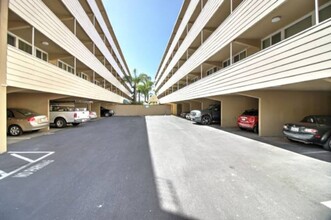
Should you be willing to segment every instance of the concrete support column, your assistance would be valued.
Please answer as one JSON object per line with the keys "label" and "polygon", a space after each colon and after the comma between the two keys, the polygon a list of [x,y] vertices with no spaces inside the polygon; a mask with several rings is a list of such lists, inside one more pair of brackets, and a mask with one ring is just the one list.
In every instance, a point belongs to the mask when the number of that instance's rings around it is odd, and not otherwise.
{"label": "concrete support column", "polygon": [[177,104],[173,103],[171,103],[171,114],[174,115],[178,115],[177,108]]}
{"label": "concrete support column", "polygon": [[250,109],[257,109],[258,107],[258,100],[259,99],[242,96],[232,95],[228,95],[230,96],[222,96],[215,98],[215,100],[220,101],[220,107],[221,111],[220,115],[221,119],[221,127],[237,127],[237,120],[238,116],[242,114],[245,110]]}
{"label": "concrete support column", "polygon": [[0,103],[0,119],[1,123],[0,124],[0,154],[7,151],[7,122],[7,84],[7,42],[8,20],[8,10],[9,0],[1,0],[0,3]]}
{"label": "concrete support column", "polygon": [[97,112],[96,113],[99,118],[100,116],[101,118],[101,110],[100,112],[101,103],[99,102],[95,102],[91,104],[91,111]]}

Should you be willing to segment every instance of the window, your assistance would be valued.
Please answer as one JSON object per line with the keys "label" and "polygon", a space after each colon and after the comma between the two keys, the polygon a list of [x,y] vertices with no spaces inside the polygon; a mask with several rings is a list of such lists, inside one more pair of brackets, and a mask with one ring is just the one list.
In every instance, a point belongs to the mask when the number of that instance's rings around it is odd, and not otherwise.
{"label": "window", "polygon": [[224,68],[230,65],[230,59],[229,59],[223,62],[223,68]]}
{"label": "window", "polygon": [[74,68],[70,67],[72,66],[67,66],[67,71],[74,74]]}
{"label": "window", "polygon": [[99,86],[101,85],[99,81],[97,80],[95,80],[94,83],[95,84]]}
{"label": "window", "polygon": [[74,74],[74,68],[71,66],[67,64],[60,60],[58,60],[58,67],[64,70]]}
{"label": "window", "polygon": [[243,51],[237,54],[233,57],[233,63],[235,63],[245,58],[246,58],[246,51],[247,50]]}
{"label": "window", "polygon": [[304,19],[285,29],[285,38],[288,38],[308,28],[312,26],[312,16],[308,16],[310,17],[304,18]]}
{"label": "window", "polygon": [[331,5],[328,6],[324,8],[319,11],[319,21],[321,22],[325,20],[326,20],[331,17]]}
{"label": "window", "polygon": [[7,34],[7,42],[8,44],[13,46],[16,47],[16,37],[10,34]]}
{"label": "window", "polygon": [[273,45],[281,41],[281,32],[280,32],[276,34],[271,37],[271,44]]}
{"label": "window", "polygon": [[48,61],[48,54],[47,53],[40,50],[41,49],[36,48],[36,57],[45,61]]}
{"label": "window", "polygon": [[21,50],[30,54],[32,54],[32,46],[29,44],[25,42],[20,39],[18,40],[19,44],[18,42],[18,48]]}
{"label": "window", "polygon": [[263,40],[262,41],[262,49],[268,48],[268,47],[277,43],[281,41],[281,32],[279,32],[277,33],[272,35]]}
{"label": "window", "polygon": [[88,75],[82,72],[81,73],[81,78],[85,79],[83,80],[88,80]]}
{"label": "window", "polygon": [[207,76],[218,71],[219,69],[219,67],[216,67],[212,68],[208,70],[207,69],[207,73],[206,71]]}

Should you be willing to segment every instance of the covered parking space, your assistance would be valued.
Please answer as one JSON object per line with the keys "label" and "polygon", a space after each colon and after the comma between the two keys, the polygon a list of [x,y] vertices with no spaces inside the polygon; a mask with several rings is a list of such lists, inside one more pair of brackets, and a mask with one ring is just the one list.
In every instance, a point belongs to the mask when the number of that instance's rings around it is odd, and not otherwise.
{"label": "covered parking space", "polygon": [[237,120],[238,116],[242,114],[245,110],[252,109],[258,109],[258,103],[259,103],[258,99],[241,95],[234,94],[236,95],[225,95],[212,97],[213,100],[220,102],[220,116],[221,120],[220,122],[220,126],[225,128],[232,127],[237,127]]}
{"label": "covered parking space", "polygon": [[282,136],[282,129],[284,124],[290,122],[300,122],[305,116],[312,115],[331,115],[331,79],[328,78],[281,86],[260,90],[251,91],[242,93],[240,94],[259,99],[259,136]]}

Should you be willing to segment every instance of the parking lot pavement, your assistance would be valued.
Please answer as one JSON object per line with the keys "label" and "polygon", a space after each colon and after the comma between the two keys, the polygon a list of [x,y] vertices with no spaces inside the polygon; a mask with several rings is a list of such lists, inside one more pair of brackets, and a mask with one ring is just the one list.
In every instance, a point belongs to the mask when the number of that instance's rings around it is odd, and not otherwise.
{"label": "parking lot pavement", "polygon": [[18,142],[9,145],[9,152],[0,156],[0,220],[31,220],[60,219],[87,220],[94,219],[103,220],[116,219],[120,220],[125,219],[168,220],[173,219],[184,220],[188,218],[162,210],[159,206],[148,144],[145,117],[110,117],[91,123],[86,123],[76,127],[63,129],[51,135],[43,135]]}
{"label": "parking lot pavement", "polygon": [[331,163],[315,159],[274,146],[207,126],[198,126],[189,121],[171,116],[151,116],[146,118],[155,178],[162,209],[192,217],[196,219],[312,219],[322,220],[331,219]]}
{"label": "parking lot pavement", "polygon": [[216,125],[211,125],[211,127],[218,129],[235,134],[255,140],[265,143],[270,144],[277,147],[300,154],[323,161],[327,162],[331,162],[331,152],[326,150],[321,146],[301,143],[287,140],[285,137],[260,137],[256,134],[252,132],[240,130],[239,128],[220,128],[220,126]]}

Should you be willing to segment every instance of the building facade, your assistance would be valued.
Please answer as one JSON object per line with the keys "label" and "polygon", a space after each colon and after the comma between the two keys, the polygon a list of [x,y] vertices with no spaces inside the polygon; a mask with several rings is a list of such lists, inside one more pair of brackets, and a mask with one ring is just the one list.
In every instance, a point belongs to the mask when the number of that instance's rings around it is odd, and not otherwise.
{"label": "building facade", "polygon": [[331,114],[331,0],[289,0],[193,0],[184,2],[155,78],[156,84],[156,91],[161,103],[172,103],[176,108],[175,113],[186,112],[195,109],[205,109],[210,103],[219,102],[221,106],[221,127],[236,127],[237,117],[245,110],[254,108],[259,110],[259,136],[281,136],[282,126],[285,122],[300,121],[305,115],[316,114]]}
{"label": "building facade", "polygon": [[49,106],[51,101],[62,100],[71,100],[86,104],[87,108],[100,113],[100,106],[112,103],[123,103],[131,98],[131,85],[125,80],[130,74],[129,70],[105,10],[102,0],[83,0],[79,1],[65,0],[34,0],[30,1],[12,0],[1,0],[1,32],[0,40],[1,52],[0,56],[1,66],[1,95],[0,118],[1,123],[0,152],[6,151],[6,109],[10,107],[26,108],[49,116]]}

